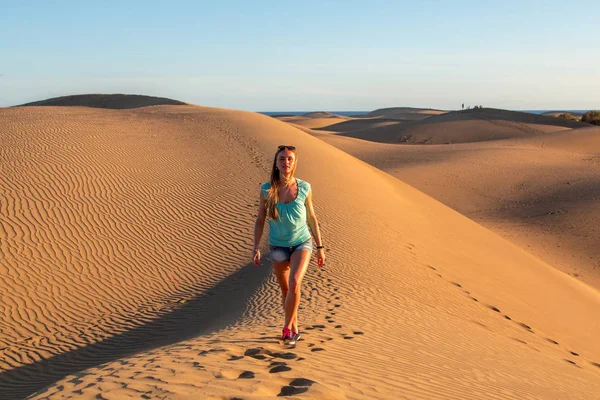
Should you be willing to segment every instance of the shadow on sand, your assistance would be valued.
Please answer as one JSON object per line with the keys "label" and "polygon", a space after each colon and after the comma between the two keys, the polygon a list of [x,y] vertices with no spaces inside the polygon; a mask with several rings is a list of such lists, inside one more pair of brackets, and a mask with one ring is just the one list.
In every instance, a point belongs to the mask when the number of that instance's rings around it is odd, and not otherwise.
{"label": "shadow on sand", "polygon": [[143,351],[175,343],[215,331],[223,328],[239,319],[242,315],[250,298],[269,276],[271,270],[268,264],[263,263],[262,267],[256,267],[251,264],[246,265],[205,292],[190,300],[175,310],[152,321],[106,339],[56,356],[0,373],[0,399],[13,399],[24,398],[65,377],[86,369]]}

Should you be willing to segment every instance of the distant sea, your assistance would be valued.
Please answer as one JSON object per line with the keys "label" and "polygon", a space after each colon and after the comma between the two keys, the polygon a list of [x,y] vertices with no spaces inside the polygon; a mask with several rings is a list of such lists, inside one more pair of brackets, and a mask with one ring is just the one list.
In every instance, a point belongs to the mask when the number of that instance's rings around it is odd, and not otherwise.
{"label": "distant sea", "polygon": [[[265,111],[261,112],[257,112],[269,116],[274,116],[289,115],[296,116],[317,111]],[[536,114],[542,114],[546,112],[558,111],[562,111],[572,113],[584,113],[590,110],[572,110],[555,109],[551,110],[512,110],[516,111],[529,113]],[[334,114],[345,116],[350,116],[363,115],[367,114],[372,111],[324,111]],[[322,111],[324,110],[316,110],[318,111]]]}

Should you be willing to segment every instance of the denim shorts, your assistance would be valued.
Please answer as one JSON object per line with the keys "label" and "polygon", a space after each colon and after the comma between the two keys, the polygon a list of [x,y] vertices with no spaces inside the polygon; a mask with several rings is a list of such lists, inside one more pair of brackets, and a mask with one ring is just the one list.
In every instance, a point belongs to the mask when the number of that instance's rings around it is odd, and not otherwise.
{"label": "denim shorts", "polygon": [[272,244],[270,247],[269,257],[271,261],[278,262],[285,262],[290,261],[291,256],[294,251],[301,250],[307,250],[312,253],[313,247],[312,238],[298,245],[289,247],[273,246]]}

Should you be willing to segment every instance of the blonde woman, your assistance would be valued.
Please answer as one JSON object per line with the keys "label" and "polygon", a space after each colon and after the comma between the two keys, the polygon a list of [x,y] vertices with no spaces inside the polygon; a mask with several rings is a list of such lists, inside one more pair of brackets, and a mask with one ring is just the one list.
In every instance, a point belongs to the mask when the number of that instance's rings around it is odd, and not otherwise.
{"label": "blonde woman", "polygon": [[269,217],[269,232],[270,258],[281,289],[285,314],[285,320],[281,337],[284,343],[292,345],[300,338],[297,317],[298,307],[301,295],[301,284],[308,267],[312,251],[311,231],[317,245],[317,265],[322,266],[325,260],[325,253],[320,234],[317,219],[313,208],[311,187],[309,183],[294,177],[298,161],[298,155],[295,147],[282,145],[276,151],[272,167],[270,181],[261,186],[259,211],[255,225],[254,238],[253,263],[259,267],[261,257],[259,246],[266,218]]}

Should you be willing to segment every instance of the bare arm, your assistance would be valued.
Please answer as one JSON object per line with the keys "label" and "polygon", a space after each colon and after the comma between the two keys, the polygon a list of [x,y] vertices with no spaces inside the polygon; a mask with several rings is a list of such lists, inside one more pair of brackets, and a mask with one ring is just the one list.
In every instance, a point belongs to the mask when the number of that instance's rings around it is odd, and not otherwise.
{"label": "bare arm", "polygon": [[323,246],[319,228],[318,223],[312,202],[312,189],[310,189],[307,196],[305,201],[305,205],[307,210],[307,222],[313,236],[318,247],[319,246]]}
{"label": "bare arm", "polygon": [[266,210],[265,206],[266,202],[261,189],[260,197],[260,201],[259,208],[254,230],[254,244],[253,251],[256,251],[259,247],[263,231],[266,218]]}

